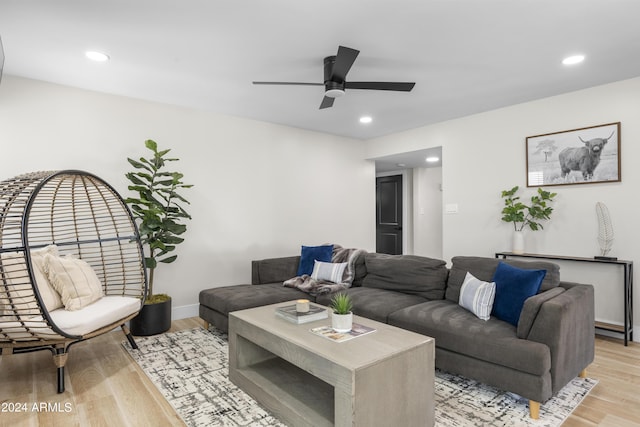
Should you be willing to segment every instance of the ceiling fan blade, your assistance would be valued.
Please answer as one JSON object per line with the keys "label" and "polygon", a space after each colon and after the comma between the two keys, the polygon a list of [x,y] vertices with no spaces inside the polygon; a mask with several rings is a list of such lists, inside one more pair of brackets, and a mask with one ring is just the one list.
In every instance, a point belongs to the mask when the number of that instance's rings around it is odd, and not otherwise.
{"label": "ceiling fan blade", "polygon": [[325,96],[322,101],[321,105],[320,105],[319,109],[323,109],[332,107],[334,102],[334,98],[329,97]]}
{"label": "ceiling fan blade", "polygon": [[331,80],[338,82],[344,82],[347,74],[352,66],[360,51],[343,46],[339,46],[332,72]]}
{"label": "ceiling fan blade", "polygon": [[316,86],[324,86],[324,83],[319,83],[297,82],[276,82],[256,81],[251,82],[255,85],[295,85]]}
{"label": "ceiling fan blade", "polygon": [[411,91],[415,85],[415,82],[345,82],[345,89],[350,89],[381,90],[398,91]]}

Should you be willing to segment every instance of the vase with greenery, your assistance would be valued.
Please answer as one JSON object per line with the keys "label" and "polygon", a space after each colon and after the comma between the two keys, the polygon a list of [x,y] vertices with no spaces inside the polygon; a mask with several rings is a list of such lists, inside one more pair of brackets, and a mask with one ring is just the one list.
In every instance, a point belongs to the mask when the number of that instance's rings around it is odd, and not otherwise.
{"label": "vase with greenery", "polygon": [[352,327],[352,312],[353,304],[351,298],[348,294],[340,292],[333,296],[329,306],[332,311],[332,328],[337,332],[349,332]]}
{"label": "vase with greenery", "polygon": [[538,188],[537,193],[530,198],[530,204],[526,204],[522,202],[520,197],[516,195],[520,187],[516,186],[509,190],[502,191],[501,196],[504,200],[504,207],[501,212],[503,221],[513,223],[514,230],[513,239],[513,253],[524,253],[524,238],[522,233],[526,226],[531,230],[536,231],[544,228],[540,221],[549,220],[553,209],[550,205],[553,201],[557,194]]}
{"label": "vase with greenery", "polygon": [[[137,193],[137,197],[130,197],[125,200],[130,207],[137,222],[142,243],[148,251],[145,262],[148,273],[148,291],[143,310],[150,305],[169,302],[169,312],[168,326],[165,318],[162,327],[148,326],[145,331],[155,330],[157,334],[170,328],[170,297],[166,294],[154,294],[154,287],[155,270],[160,263],[168,264],[173,262],[177,259],[176,246],[185,240],[180,236],[188,229],[184,222],[192,218],[183,206],[190,203],[180,194],[181,190],[191,188],[192,184],[186,184],[182,181],[183,173],[167,171],[167,163],[176,161],[180,159],[167,157],[170,149],[159,150],[156,142],[152,140],[146,140],[144,146],[152,152],[149,158],[141,157],[137,160],[127,158],[128,163],[136,170],[126,173],[126,178],[130,181],[129,190]],[[143,331],[139,335],[152,335]],[[165,327],[163,331],[156,331]]]}

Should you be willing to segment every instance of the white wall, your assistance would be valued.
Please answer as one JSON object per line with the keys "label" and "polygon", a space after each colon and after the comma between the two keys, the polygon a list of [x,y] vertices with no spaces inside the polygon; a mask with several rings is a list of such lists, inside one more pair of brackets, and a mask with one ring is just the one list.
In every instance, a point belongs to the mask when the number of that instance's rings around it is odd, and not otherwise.
{"label": "white wall", "polygon": [[157,271],[155,292],[168,292],[174,297],[174,309],[182,306],[184,315],[194,315],[199,291],[211,287],[250,282],[250,260],[259,258],[298,254],[300,246],[333,242],[346,246],[375,250],[375,166],[364,158],[365,142],[227,116],[103,94],[5,75],[0,86],[0,179],[7,179],[24,172],[55,169],[79,169],[89,171],[103,178],[124,195],[128,193],[125,173],[130,169],[125,157],[139,157],[148,155],[143,143],[146,139],[155,139],[162,148],[172,148],[172,154],[181,159],[176,168],[185,173],[185,181],[196,185],[185,192],[193,219],[188,225],[185,242],[178,249],[179,259],[171,265],[161,265]]}
{"label": "white wall", "polygon": [[[439,146],[443,146],[443,204],[458,203],[460,213],[443,215],[443,256],[447,260],[456,255],[472,255],[493,256],[496,251],[510,250],[511,227],[500,220],[501,191],[518,184],[527,198],[535,191],[526,187],[525,164],[525,138],[529,136],[621,121],[622,182],[548,187],[558,193],[552,220],[545,225],[543,231],[526,233],[526,252],[586,257],[598,255],[596,201],[604,202],[609,208],[616,237],[611,255],[623,259],[639,261],[640,254],[638,218],[640,214],[640,168],[635,167],[640,154],[640,77],[436,124],[369,141],[367,157],[371,158]],[[584,264],[572,265],[564,264],[560,270],[564,278],[591,283],[596,286],[596,317],[602,320],[622,322],[622,286],[619,273],[612,270],[603,277],[596,277]],[[635,291],[634,306],[640,308],[640,292]],[[640,328],[640,311],[634,323]]]}
{"label": "white wall", "polygon": [[441,259],[443,257],[442,190],[442,167],[436,168],[419,168],[413,169],[413,238],[414,254],[428,257]]}

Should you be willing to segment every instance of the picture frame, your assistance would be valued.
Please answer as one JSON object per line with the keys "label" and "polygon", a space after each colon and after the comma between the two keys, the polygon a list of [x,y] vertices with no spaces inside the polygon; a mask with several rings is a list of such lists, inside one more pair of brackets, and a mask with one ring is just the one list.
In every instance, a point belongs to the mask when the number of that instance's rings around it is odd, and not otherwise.
{"label": "picture frame", "polygon": [[621,122],[615,122],[606,124],[532,136],[526,138],[526,171],[527,187],[532,187],[617,182],[621,182],[621,140],[620,136]]}

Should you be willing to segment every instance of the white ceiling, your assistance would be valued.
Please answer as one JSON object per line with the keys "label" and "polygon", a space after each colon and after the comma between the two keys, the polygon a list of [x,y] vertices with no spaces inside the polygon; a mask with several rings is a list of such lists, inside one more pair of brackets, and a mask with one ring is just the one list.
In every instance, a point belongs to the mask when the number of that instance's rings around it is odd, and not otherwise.
{"label": "white ceiling", "polygon": [[[466,115],[640,75],[640,1],[634,0],[327,0],[321,1],[275,0],[0,0],[0,32],[6,57],[3,73],[104,92],[200,109],[362,139],[367,139]],[[253,86],[252,80],[323,82],[323,57],[335,54],[339,44],[361,50],[347,80],[416,81],[416,88],[410,93],[351,90],[330,109],[318,110],[324,92],[321,86]],[[105,51],[112,59],[106,63],[94,63],[83,57],[86,50]],[[585,53],[585,63],[568,68],[560,63],[564,55]],[[362,125],[357,119],[364,114],[374,117],[372,124]]]}

